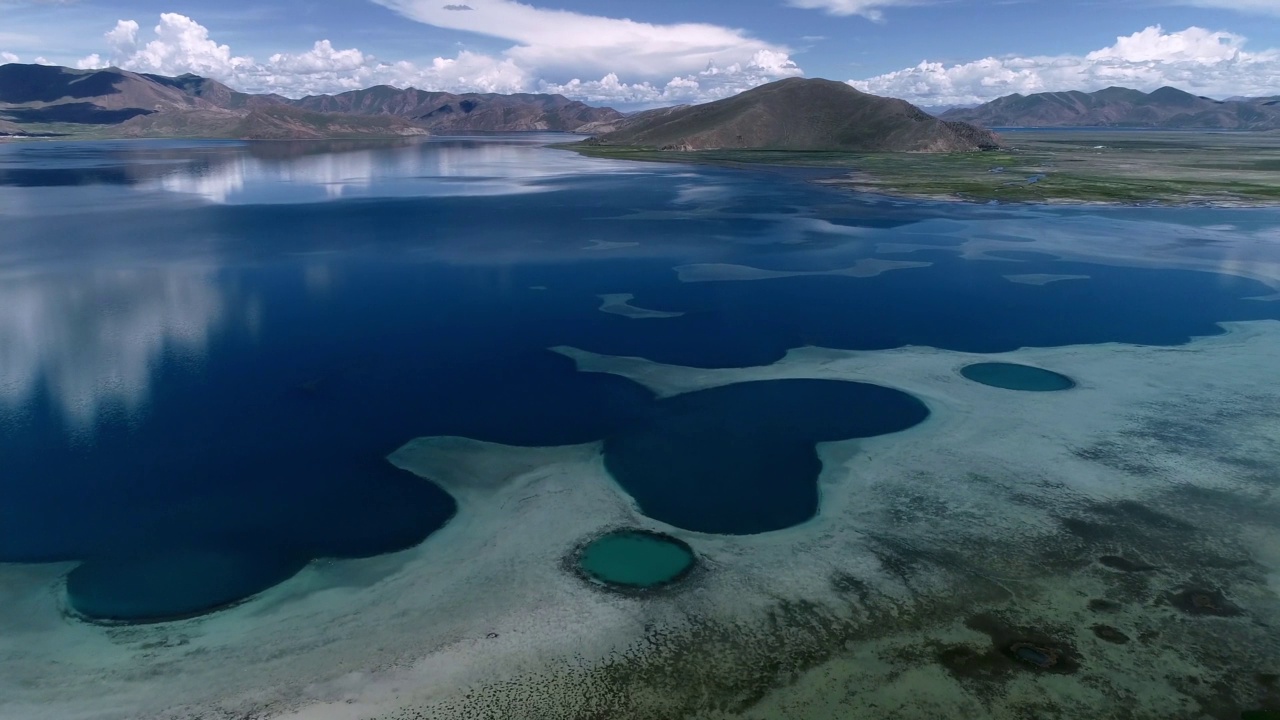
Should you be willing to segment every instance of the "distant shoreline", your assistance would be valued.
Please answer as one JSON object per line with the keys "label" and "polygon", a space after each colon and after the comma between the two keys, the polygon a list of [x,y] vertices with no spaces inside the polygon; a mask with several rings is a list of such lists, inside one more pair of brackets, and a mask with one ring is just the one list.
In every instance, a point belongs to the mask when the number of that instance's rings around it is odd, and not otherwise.
{"label": "distant shoreline", "polygon": [[556,146],[590,157],[653,162],[684,163],[744,168],[797,167],[845,172],[843,177],[822,179],[814,182],[892,197],[973,204],[1061,204],[1108,206],[1265,208],[1280,206],[1280,133],[1265,131],[1087,128],[1027,128],[1004,130],[1019,137],[1000,150],[960,153],[864,153],[811,151],[735,150],[673,151],[654,148],[573,144]]}

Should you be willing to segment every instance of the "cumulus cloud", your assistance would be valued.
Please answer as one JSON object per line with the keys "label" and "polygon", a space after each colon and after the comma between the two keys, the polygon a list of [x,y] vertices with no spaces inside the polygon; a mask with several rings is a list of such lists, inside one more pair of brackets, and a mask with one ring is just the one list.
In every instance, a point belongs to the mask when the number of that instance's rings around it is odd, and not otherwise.
{"label": "cumulus cloud", "polygon": [[1128,36],[1118,37],[1115,44],[1084,55],[990,57],[967,63],[953,65],[924,61],[917,66],[849,83],[866,92],[899,97],[925,105],[969,105],[985,102],[1007,94],[1071,90],[1093,91],[1111,86],[1123,86],[1148,91],[1167,85],[1207,96],[1270,95],[1275,93],[1275,78],[1280,76],[1280,49],[1245,51],[1246,38],[1236,34],[1193,27],[1177,32],[1165,32],[1161,26],[1152,26]]}
{"label": "cumulus cloud", "polygon": [[913,0],[788,0],[787,4],[797,8],[822,10],[831,15],[844,16],[859,15],[874,20],[879,21],[883,19],[883,13],[881,8],[897,5],[918,4]]}
{"label": "cumulus cloud", "polygon": [[701,102],[723,98],[781,77],[800,74],[799,68],[783,53],[760,50],[745,65],[736,63],[724,68],[711,64],[702,71],[675,77],[664,83],[641,82],[631,83],[622,82],[616,73],[608,73],[598,81],[585,81],[574,79],[564,83],[539,82],[539,92],[556,93],[590,102],[629,105],[662,105]]}
{"label": "cumulus cloud", "polygon": [[540,8],[510,0],[473,0],[467,4],[472,10],[458,13],[434,0],[373,0],[407,17],[440,28],[477,33],[517,43],[504,53],[523,67],[544,72],[603,73],[612,72],[646,81],[697,72],[708,65],[746,67],[761,50],[786,56],[788,49],[750,37],[741,30],[703,23],[659,24]]}
{"label": "cumulus cloud", "polygon": [[130,68],[159,74],[174,75],[188,72],[211,77],[233,77],[240,71],[250,68],[253,64],[252,58],[234,56],[228,45],[220,45],[211,39],[206,28],[190,18],[176,13],[161,14],[160,23],[154,27],[155,38],[143,45],[138,44],[139,23],[131,20],[122,20],[104,36],[112,50],[113,57],[124,59]]}
{"label": "cumulus cloud", "polygon": [[[274,92],[289,96],[345,91],[380,84],[457,92],[559,92],[576,99],[630,105],[698,101],[727,96],[770,80],[802,74],[785,49],[746,39],[736,31],[704,25],[658,26],[565,13],[597,28],[612,28],[631,35],[623,44],[631,48],[630,56],[612,55],[598,37],[579,41],[578,49],[554,43],[567,40],[559,30],[540,36],[541,29],[507,33],[528,40],[543,37],[549,45],[538,43],[517,46],[500,56],[464,51],[453,57],[437,57],[429,63],[387,62],[356,48],[338,49],[328,40],[317,41],[307,52],[277,53],[262,61],[234,54],[229,46],[213,41],[207,28],[187,16],[166,12],[152,31],[153,38],[142,38],[139,22],[121,19],[104,37],[110,56],[94,54],[77,61],[78,68],[97,68],[112,65],[137,71],[169,75],[192,73],[211,77],[250,92]],[[555,65],[577,57],[571,64],[599,73],[600,80],[581,80],[581,75],[555,70]],[[475,2],[441,11],[453,15],[481,14],[494,5]],[[670,27],[678,30],[662,45],[654,38]],[[536,21],[548,12],[518,5],[530,11]],[[744,42],[748,47],[730,47],[735,42]]]}
{"label": "cumulus cloud", "polygon": [[16,63],[20,61],[19,56],[13,53],[9,52],[0,52],[0,62],[7,63]]}
{"label": "cumulus cloud", "polygon": [[336,49],[329,40],[316,41],[310,50],[299,53],[275,53],[264,62],[234,54],[229,46],[211,39],[208,29],[189,17],[174,13],[164,13],[152,32],[154,37],[142,40],[139,22],[123,19],[103,36],[111,52],[107,58],[95,53],[76,62],[78,68],[99,68],[113,65],[129,70],[167,75],[192,73],[220,80],[240,89],[252,92],[276,92],[291,96],[351,90],[383,83],[402,87],[412,85],[434,90],[494,92],[514,92],[526,89],[532,81],[513,61],[464,51],[453,58],[435,58],[430,64],[420,65],[407,62],[385,62],[356,48]]}
{"label": "cumulus cloud", "polygon": [[313,74],[331,71],[338,72],[354,72],[366,67],[372,59],[357,49],[335,50],[329,40],[316,41],[311,51],[297,55],[283,54],[275,54],[271,56],[270,63],[274,68],[283,72],[299,74]]}

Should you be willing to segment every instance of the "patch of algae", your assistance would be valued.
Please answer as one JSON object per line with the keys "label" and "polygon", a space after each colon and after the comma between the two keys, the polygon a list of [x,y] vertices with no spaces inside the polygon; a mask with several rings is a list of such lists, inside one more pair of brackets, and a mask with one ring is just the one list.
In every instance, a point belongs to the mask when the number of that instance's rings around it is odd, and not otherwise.
{"label": "patch of algae", "polygon": [[[1044,478],[970,472],[957,477],[940,470],[923,471],[907,486],[868,489],[895,497],[883,521],[861,536],[875,566],[832,567],[827,591],[800,598],[782,586],[764,611],[702,605],[679,623],[647,626],[642,639],[601,658],[583,656],[548,663],[538,671],[474,686],[440,703],[399,710],[378,720],[481,719],[646,720],[849,720],[853,718],[1094,718],[1116,720],[1234,720],[1250,709],[1280,710],[1274,679],[1280,666],[1274,565],[1262,562],[1255,529],[1280,526],[1280,509],[1270,500],[1280,481],[1274,404],[1238,398],[1229,407],[1159,402],[1134,413],[1121,432],[1075,453],[1107,474],[1117,472],[1145,481],[1166,476],[1165,488],[1138,498],[1108,499]],[[957,510],[930,489],[963,483],[1036,528],[1002,538],[944,520]],[[1201,613],[1186,609],[1198,594],[1233,613]],[[1222,489],[1176,481],[1188,475],[1222,478]],[[1021,658],[1029,646],[1053,661],[1041,666]],[[926,534],[942,520],[948,529],[943,539]]]}
{"label": "patch of algae", "polygon": [[[1245,708],[1272,707],[1264,681],[1279,655],[1280,645],[1264,623],[1254,620],[1204,622],[1184,617],[1166,598],[1166,590],[1192,575],[1201,583],[1238,590],[1261,581],[1243,548],[1230,546],[1151,506],[1128,502],[1070,504],[1059,518],[1064,532],[1034,546],[1013,549],[1024,561],[1000,562],[1006,549],[962,539],[951,550],[920,550],[887,536],[872,541],[883,571],[895,579],[887,593],[883,577],[870,582],[849,571],[831,574],[831,594],[821,600],[780,600],[755,619],[692,616],[680,627],[649,627],[643,639],[600,662],[561,662],[525,676],[470,688],[463,697],[427,708],[403,709],[384,720],[560,718],[578,720],[679,718],[765,720],[788,718],[925,718],[938,711],[965,717],[1022,718],[1235,718]],[[1119,573],[1095,561],[1097,554],[1121,546],[1156,557],[1182,571],[1163,576]],[[1066,678],[1017,661],[1009,655],[1020,641],[1069,649],[1078,665]],[[1101,614],[1139,640],[1122,646],[1098,636],[1092,626]],[[1015,576],[1035,564],[1050,572],[1037,579],[982,577],[977,568]],[[1201,520],[1221,520],[1231,507],[1204,507]],[[1143,694],[1136,680],[1174,691]],[[1092,596],[1110,598],[1104,611]],[[1121,665],[1127,677],[1112,674]]]}
{"label": "patch of algae", "polygon": [[[680,627],[650,627],[641,641],[598,663],[560,664],[520,678],[470,689],[462,698],[428,708],[408,709],[386,716],[386,720],[537,718],[562,718],[575,720],[742,717],[774,688],[788,684],[854,645],[883,636],[904,624],[928,626],[952,614],[954,605],[926,603],[915,607],[880,595],[852,576],[837,573],[831,578],[835,598],[827,601],[780,600],[760,618],[747,623],[693,615]],[[952,599],[954,603],[990,601],[1004,594],[998,587],[988,586],[974,594]]]}

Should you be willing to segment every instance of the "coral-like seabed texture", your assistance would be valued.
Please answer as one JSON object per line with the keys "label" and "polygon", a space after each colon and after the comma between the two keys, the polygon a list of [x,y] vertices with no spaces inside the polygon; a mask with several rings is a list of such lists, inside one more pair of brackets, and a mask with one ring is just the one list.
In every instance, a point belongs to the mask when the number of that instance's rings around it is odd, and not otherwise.
{"label": "coral-like seabed texture", "polygon": [[[1019,350],[990,358],[922,347],[870,353],[802,347],[770,366],[708,371],[562,349],[585,371],[629,376],[665,398],[736,383],[801,378],[873,383],[921,397],[933,412],[929,421],[897,434],[820,444],[819,513],[801,525],[760,535],[726,536],[658,528],[690,545],[706,566],[678,592],[633,596],[596,591],[561,562],[585,538],[618,527],[655,527],[606,471],[600,442],[554,448],[518,448],[457,438],[420,438],[391,455],[392,463],[437,482],[459,501],[456,519],[418,547],[385,557],[311,564],[292,579],[222,613],[183,622],[116,628],[66,622],[53,590],[64,566],[0,566],[0,604],[17,612],[0,616],[0,716],[28,719],[287,718],[317,720],[685,718],[746,720],[951,717],[1232,718],[1252,708],[1277,708],[1276,661],[1280,656],[1280,509],[1274,499],[1280,465],[1280,388],[1261,381],[1280,352],[1280,323],[1228,324],[1227,333],[1174,348],[1104,345]],[[1075,391],[1049,394],[999,393],[960,377],[958,369],[981,358],[1059,368],[1079,382]]]}

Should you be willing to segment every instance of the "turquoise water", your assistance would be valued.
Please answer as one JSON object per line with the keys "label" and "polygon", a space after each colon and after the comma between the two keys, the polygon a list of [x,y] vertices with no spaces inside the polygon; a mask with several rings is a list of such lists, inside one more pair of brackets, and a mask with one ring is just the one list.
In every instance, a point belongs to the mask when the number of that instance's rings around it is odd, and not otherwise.
{"label": "turquoise water", "polygon": [[[817,186],[804,175],[592,160],[545,146],[554,136],[434,140],[395,147],[329,143],[137,142],[3,144],[0,159],[0,563],[78,563],[66,586],[71,609],[93,619],[146,622],[216,610],[276,585],[315,559],[369,557],[415,546],[451,520],[457,503],[437,485],[391,467],[384,457],[415,436],[454,435],[513,445],[550,446],[605,441],[607,467],[647,516],[687,529],[732,535],[774,531],[806,521],[817,509],[818,441],[895,433],[925,420],[924,404],[900,390],[855,383],[745,384],[668,399],[620,376],[580,372],[555,346],[703,368],[763,366],[804,345],[869,351],[915,345],[985,354],[1048,346],[1118,342],[1171,346],[1221,332],[1220,321],[1280,319],[1280,303],[1256,301],[1274,289],[1228,271],[1275,244],[1233,240],[1268,237],[1280,227],[1280,216],[1270,210],[984,207],[898,201]],[[1170,269],[1158,263],[1067,258],[1027,249],[1052,234],[1154,243],[1219,272]],[[600,294],[632,293],[635,306],[682,315],[641,321],[599,311]],[[728,265],[780,273],[774,279],[682,281],[690,268]],[[814,274],[853,267],[865,261],[913,262],[919,266],[868,277]],[[1036,285],[1008,281],[1013,274],[1077,275],[1085,279]],[[965,255],[960,246],[977,238],[1008,248],[990,256]]]}
{"label": "turquoise water", "polygon": [[598,538],[583,548],[578,558],[579,566],[591,577],[605,584],[638,589],[652,588],[675,581],[692,568],[695,558],[688,546],[670,537],[640,531],[618,531]]}
{"label": "turquoise water", "polygon": [[1053,392],[1071,389],[1076,385],[1075,381],[1065,375],[1041,368],[1011,363],[976,363],[961,368],[961,373],[964,377],[982,384],[1004,389],[1032,392]]}

